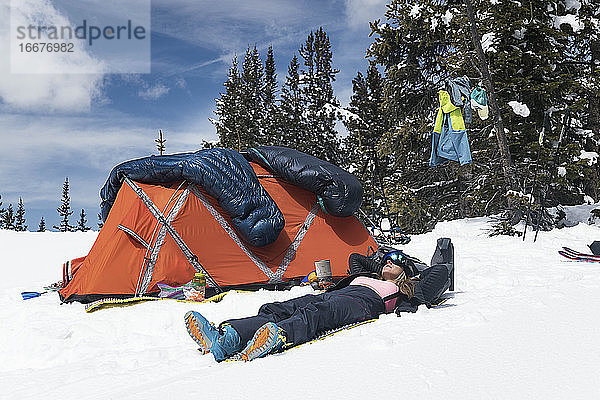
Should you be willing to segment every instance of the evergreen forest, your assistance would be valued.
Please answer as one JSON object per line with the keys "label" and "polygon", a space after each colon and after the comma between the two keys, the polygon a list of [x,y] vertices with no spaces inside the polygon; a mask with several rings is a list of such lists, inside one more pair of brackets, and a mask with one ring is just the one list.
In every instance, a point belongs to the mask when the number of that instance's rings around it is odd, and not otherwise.
{"label": "evergreen forest", "polygon": [[[241,151],[260,144],[291,147],[346,168],[362,181],[365,193],[361,209],[375,225],[388,218],[392,226],[410,234],[430,231],[437,221],[485,215],[499,215],[495,233],[515,234],[512,225],[527,218],[542,229],[550,229],[557,221],[545,208],[599,201],[598,152],[600,136],[600,3],[593,0],[460,0],[391,0],[381,18],[370,22],[372,44],[364,51],[364,71],[357,71],[352,83],[353,93],[347,107],[342,107],[333,90],[336,77],[335,53],[328,33],[322,28],[310,32],[292,60],[277,60],[272,46],[261,55],[256,47],[249,46],[243,57],[234,57],[215,108],[218,143],[204,143],[205,147],[217,145]],[[471,88],[482,87],[487,93],[490,117],[484,120],[474,112],[472,122],[466,126],[473,162],[462,165],[454,161],[435,167],[430,166],[433,127],[439,105],[438,92],[447,80],[467,76]],[[276,77],[276,63],[287,63],[286,77]]]}

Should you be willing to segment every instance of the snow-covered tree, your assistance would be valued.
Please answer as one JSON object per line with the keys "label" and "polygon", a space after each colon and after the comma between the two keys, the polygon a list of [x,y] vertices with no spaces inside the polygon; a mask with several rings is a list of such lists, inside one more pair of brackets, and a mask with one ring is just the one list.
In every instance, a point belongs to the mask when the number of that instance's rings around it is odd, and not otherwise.
{"label": "snow-covered tree", "polygon": [[393,158],[392,172],[385,178],[391,209],[399,213],[398,224],[410,233],[423,232],[433,227],[439,214],[448,219],[456,216],[458,198],[456,165],[432,169],[429,165],[429,157],[431,150],[431,139],[428,135],[432,130],[438,99],[437,92],[443,81],[452,75],[445,62],[453,50],[452,36],[448,32],[449,26],[440,18],[448,8],[445,3],[427,0],[412,1],[394,0],[388,3],[385,24],[377,20],[370,25],[374,39],[366,54],[384,70],[384,97],[383,108],[389,125],[378,146],[382,154]]}
{"label": "snow-covered tree", "polygon": [[300,85],[299,65],[297,56],[295,54],[288,67],[288,73],[282,89],[280,108],[279,132],[278,145],[284,146],[300,150],[304,149],[302,142],[305,138],[306,133],[304,117],[305,111]]}
{"label": "snow-covered tree", "polygon": [[225,92],[220,94],[220,98],[216,101],[216,109],[215,113],[219,119],[211,121],[215,124],[220,146],[240,150],[245,148],[246,143],[242,139],[242,131],[241,118],[243,112],[241,94],[241,79],[238,67],[237,56],[232,61],[232,65],[229,69],[226,82],[224,84],[225,88]]}
{"label": "snow-covered tree", "polygon": [[281,123],[281,118],[279,108],[277,102],[277,82],[276,69],[273,50],[272,46],[269,46],[265,62],[264,73],[263,100],[263,106],[262,133],[262,139],[261,144],[268,145],[279,145],[281,131],[280,127]]}
{"label": "snow-covered tree", "polygon": [[[579,95],[578,107],[572,107],[577,136],[576,140],[583,142],[583,151],[600,153],[600,3],[592,0],[582,0],[578,1],[561,1],[557,3],[554,16],[555,26],[569,37],[569,48],[567,63],[569,68],[576,76],[577,83],[581,88]],[[597,201],[600,197],[600,186],[598,182],[600,175],[600,165],[596,162],[592,171],[578,171],[578,168],[571,168],[571,176],[586,175],[590,178],[582,180],[584,192],[593,196]]]}
{"label": "snow-covered tree", "polygon": [[14,230],[19,231],[26,231],[27,229],[27,225],[25,225],[26,220],[25,216],[25,212],[24,205],[21,197],[19,200],[16,212],[14,226]]}
{"label": "snow-covered tree", "polygon": [[360,71],[353,80],[353,93],[347,112],[342,115],[342,120],[350,134],[344,139],[344,152],[348,168],[363,183],[364,191],[362,207],[375,223],[379,223],[382,218],[389,216],[390,210],[387,201],[386,188],[384,184],[384,178],[390,174],[393,160],[380,154],[378,150],[382,137],[389,129],[389,123],[383,107],[384,99],[382,75],[372,62],[368,68],[366,77]]}
{"label": "snow-covered tree", "polygon": [[41,217],[37,232],[45,232],[46,230],[46,223],[44,217]]}
{"label": "snow-covered tree", "polygon": [[304,69],[301,70],[300,79],[302,100],[306,109],[303,117],[306,129],[303,139],[299,144],[301,150],[318,158],[338,164],[342,161],[340,154],[340,142],[335,126],[336,114],[339,103],[334,94],[332,85],[335,80],[335,76],[339,71],[333,68],[332,63],[333,54],[329,37],[322,27],[314,32],[310,32],[304,44],[301,45],[299,52],[303,60]]}
{"label": "snow-covered tree", "polygon": [[3,217],[6,210],[3,208],[2,207],[2,203],[1,199],[2,197],[0,194],[0,229],[2,229],[4,228],[3,223]]}
{"label": "snow-covered tree", "polygon": [[[579,160],[580,151],[585,148],[586,134],[580,134],[578,130],[566,129],[562,145],[560,162],[568,173],[562,178],[556,172],[557,165],[552,165],[557,141],[567,108],[575,117],[570,127],[576,128],[580,120],[587,119],[579,112],[593,95],[586,96],[580,56],[576,55],[576,37],[580,27],[578,20],[569,8],[580,2],[533,0],[526,6],[521,7],[508,0],[502,0],[494,5],[479,0],[476,15],[487,43],[485,50],[494,74],[494,83],[498,89],[498,101],[503,114],[504,126],[507,130],[519,185],[528,192],[539,147],[538,138],[544,127],[544,120],[549,119],[555,129],[545,129],[545,139],[541,156],[540,180],[544,183],[553,178],[548,196],[549,205],[581,203],[584,194],[592,195],[598,184],[598,179],[593,178],[590,166]],[[544,196],[540,193],[534,193],[538,199]]]}
{"label": "snow-covered tree", "polygon": [[102,229],[102,228],[104,224],[104,221],[103,223],[101,215],[102,214],[98,213],[98,224],[97,222],[98,229]]}
{"label": "snow-covered tree", "polygon": [[[411,210],[423,206],[424,221],[430,220],[423,229],[430,227],[435,220],[496,213],[506,208],[507,188],[514,187],[524,190],[531,180],[539,133],[542,129],[545,114],[550,114],[555,127],[554,132],[546,132],[545,146],[550,147],[558,138],[565,109],[578,110],[582,103],[582,75],[570,58],[574,48],[571,29],[576,23],[575,17],[567,17],[564,11],[565,5],[576,6],[581,2],[537,0],[522,3],[509,0],[470,0],[463,2],[441,2],[434,0],[392,0],[388,6],[385,23],[376,22],[371,25],[375,39],[367,53],[385,70],[385,109],[393,126],[384,137],[382,149],[396,158],[395,186],[406,194]],[[437,106],[437,92],[445,78],[467,75],[472,84],[495,88],[498,109],[490,108],[491,118],[485,121],[475,119],[468,132],[474,163],[459,168],[455,163],[433,169],[428,166],[431,141],[430,135]],[[571,204],[595,186],[586,161],[581,161],[582,139],[573,129],[562,150],[564,167],[567,171],[562,186],[551,186],[553,199]],[[546,167],[555,150],[547,149],[542,152],[542,181],[549,179],[554,168]],[[502,149],[501,132],[505,133],[508,152]],[[488,93],[491,107],[493,95]]]}
{"label": "snow-covered tree", "polygon": [[12,230],[16,229],[15,228],[15,218],[12,206],[12,204],[9,204],[2,216],[2,225],[3,229]]}
{"label": "snow-covered tree", "polygon": [[59,226],[52,226],[60,232],[70,232],[74,230],[73,226],[69,222],[69,218],[73,213],[70,206],[69,185],[68,176],[63,185],[61,204],[57,210],[61,218]]}
{"label": "snow-covered tree", "polygon": [[82,209],[79,216],[80,216],[76,227],[75,230],[85,232],[90,230],[91,228],[86,225],[87,223],[86,214],[84,210],[85,209]]}

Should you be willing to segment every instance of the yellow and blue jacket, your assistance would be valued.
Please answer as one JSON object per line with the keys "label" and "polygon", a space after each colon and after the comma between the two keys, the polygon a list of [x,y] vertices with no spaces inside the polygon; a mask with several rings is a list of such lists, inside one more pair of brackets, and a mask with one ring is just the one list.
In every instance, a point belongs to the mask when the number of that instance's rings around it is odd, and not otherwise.
{"label": "yellow and blue jacket", "polygon": [[462,114],[461,109],[453,104],[450,99],[450,94],[444,90],[439,90],[439,105],[432,136],[432,148],[430,162],[430,166],[436,166],[444,164],[449,160],[457,161],[462,165],[467,164],[472,162],[470,148],[464,120]]}

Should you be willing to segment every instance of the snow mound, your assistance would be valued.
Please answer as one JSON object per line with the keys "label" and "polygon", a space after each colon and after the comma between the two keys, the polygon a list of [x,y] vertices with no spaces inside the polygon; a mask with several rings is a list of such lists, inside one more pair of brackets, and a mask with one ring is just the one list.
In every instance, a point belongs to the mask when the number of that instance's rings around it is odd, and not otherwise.
{"label": "snow mound", "polygon": [[[505,398],[580,399],[599,398],[600,390],[595,382],[600,351],[600,319],[596,318],[600,307],[600,264],[568,262],[556,253],[563,245],[586,252],[586,245],[600,238],[598,227],[581,223],[573,227],[539,233],[537,243],[530,232],[525,241],[517,237],[487,237],[488,218],[475,218],[439,223],[433,232],[416,236],[402,249],[428,263],[438,237],[451,237],[456,249],[456,289],[443,306],[401,316],[383,315],[379,320],[317,342],[248,363],[216,363],[210,355],[201,356],[184,328],[183,314],[193,308],[217,324],[225,319],[253,315],[263,303],[313,293],[309,287],[298,287],[286,292],[231,293],[219,303],[193,304],[170,301],[158,301],[85,313],[82,304],[61,305],[55,292],[23,302],[20,291],[36,290],[61,278],[61,262],[87,253],[97,233],[21,233],[0,231],[3,279],[0,284],[1,353],[0,384],[4,398],[27,399],[110,399],[191,398],[255,399],[271,392],[289,399],[324,398],[364,399],[369,397],[463,399]],[[594,206],[566,207],[567,216],[584,221]]]}
{"label": "snow mound", "polygon": [[510,101],[508,104],[512,109],[514,113],[518,115],[523,117],[527,117],[530,115],[530,111],[526,104],[518,102],[519,101]]}
{"label": "snow mound", "polygon": [[554,26],[556,29],[560,29],[561,25],[565,24],[570,25],[572,29],[575,33],[583,29],[586,26],[580,21],[578,16],[573,14],[568,14],[563,16],[553,16]]}

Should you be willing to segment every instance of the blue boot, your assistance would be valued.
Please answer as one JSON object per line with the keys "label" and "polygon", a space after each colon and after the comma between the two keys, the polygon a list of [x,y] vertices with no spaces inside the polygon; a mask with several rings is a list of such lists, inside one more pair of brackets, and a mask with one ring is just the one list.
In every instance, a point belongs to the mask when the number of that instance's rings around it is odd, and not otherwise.
{"label": "blue boot", "polygon": [[286,343],[285,331],[272,322],[268,322],[258,329],[251,340],[247,344],[245,348],[240,353],[241,359],[245,361],[250,361],[256,358],[264,357],[268,354],[276,352],[283,348]]}
{"label": "blue boot", "polygon": [[222,361],[242,348],[241,344],[241,340],[237,332],[231,325],[225,325],[221,333],[217,328],[198,312],[190,311],[186,313],[184,318],[187,330],[193,340],[197,343],[202,354],[212,353],[217,362]]}
{"label": "blue boot", "polygon": [[204,317],[200,313],[193,311],[189,311],[185,314],[184,318],[187,330],[191,337],[199,345],[199,350],[204,354],[211,352],[214,344],[217,340],[220,332]]}
{"label": "blue boot", "polygon": [[216,355],[215,358],[217,361],[221,361],[229,356],[234,354],[238,352],[243,349],[243,344],[241,343],[241,339],[238,333],[233,326],[227,324],[223,324],[220,329],[221,333],[218,339],[218,343],[223,351],[224,355],[224,359],[217,359]]}

